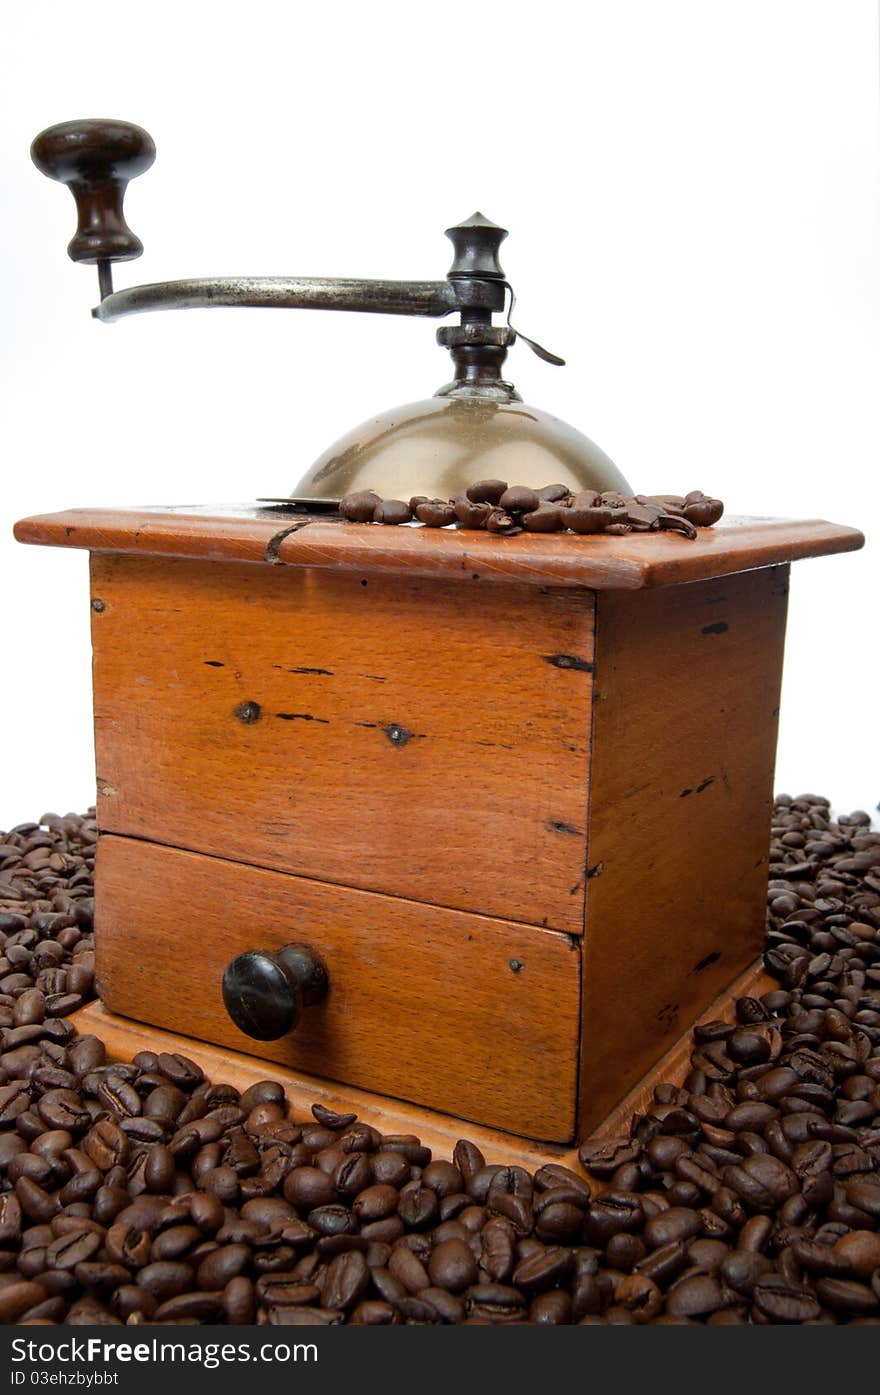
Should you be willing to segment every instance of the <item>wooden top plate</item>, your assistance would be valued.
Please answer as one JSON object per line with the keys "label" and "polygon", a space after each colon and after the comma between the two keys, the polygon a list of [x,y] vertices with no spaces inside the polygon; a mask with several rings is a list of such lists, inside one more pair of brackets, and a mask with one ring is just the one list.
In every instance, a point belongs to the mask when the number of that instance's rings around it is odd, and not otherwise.
{"label": "wooden top plate", "polygon": [[620,537],[522,534],[510,539],[474,531],[354,524],[278,506],[236,505],[79,509],[27,518],[14,527],[20,542],[117,552],[406,574],[423,577],[630,590],[693,581],[809,557],[855,550],[865,543],[860,531],[823,520],[727,517],[714,527],[700,530],[696,541],[668,532]]}

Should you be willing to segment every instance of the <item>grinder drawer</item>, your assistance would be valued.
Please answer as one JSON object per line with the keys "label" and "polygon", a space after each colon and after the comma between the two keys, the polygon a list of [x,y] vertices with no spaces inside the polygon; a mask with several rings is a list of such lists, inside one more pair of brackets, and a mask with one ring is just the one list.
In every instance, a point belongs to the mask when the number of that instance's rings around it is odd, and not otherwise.
{"label": "grinder drawer", "polygon": [[[96,926],[99,990],[110,1010],[160,1027],[258,1055],[291,1068],[394,1096],[534,1139],[567,1143],[575,1133],[580,991],[580,943],[563,934],[342,887],[142,841],[103,834],[98,851]],[[236,1029],[224,1006],[220,986],[229,961],[248,950],[278,951],[291,941],[307,945],[325,961],[330,984],[326,998],[304,1010],[296,1031],[275,1041],[256,1041]]]}

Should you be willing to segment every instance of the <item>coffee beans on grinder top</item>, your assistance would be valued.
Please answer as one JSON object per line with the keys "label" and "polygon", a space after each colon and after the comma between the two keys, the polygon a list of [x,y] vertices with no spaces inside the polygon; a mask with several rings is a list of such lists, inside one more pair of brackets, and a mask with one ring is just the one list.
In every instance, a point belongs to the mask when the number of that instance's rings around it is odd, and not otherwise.
{"label": "coffee beans on grinder top", "polygon": [[447,500],[416,496],[407,501],[383,498],[370,489],[349,494],[340,501],[340,512],[347,521],[396,525],[413,522],[432,528],[455,526],[468,530],[483,530],[501,536],[515,536],[522,532],[626,535],[632,532],[674,531],[693,540],[699,527],[710,527],[723,516],[723,502],[696,491],[681,495],[625,495],[613,490],[601,492],[590,489],[572,493],[565,485],[552,484],[536,490],[522,485],[508,485],[506,481],[492,479],[474,482],[465,492]]}

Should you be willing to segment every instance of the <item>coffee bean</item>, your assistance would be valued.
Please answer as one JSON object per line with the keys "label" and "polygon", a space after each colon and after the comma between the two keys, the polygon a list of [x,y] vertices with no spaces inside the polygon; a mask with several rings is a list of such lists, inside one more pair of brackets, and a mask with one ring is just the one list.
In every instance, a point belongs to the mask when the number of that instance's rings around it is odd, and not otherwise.
{"label": "coffee bean", "polygon": [[728,1287],[745,1296],[751,1296],[755,1286],[772,1268],[772,1262],[762,1254],[747,1250],[736,1250],[728,1253],[722,1260],[718,1270],[719,1277]]}
{"label": "coffee bean", "polygon": [[387,499],[380,502],[376,507],[373,514],[373,522],[389,525],[398,525],[409,522],[412,517],[412,512],[408,503],[404,501],[395,499]]}
{"label": "coffee bean", "polygon": [[461,1239],[451,1238],[442,1241],[433,1249],[428,1262],[428,1274],[432,1285],[457,1293],[462,1292],[476,1282],[478,1275],[477,1265],[469,1245]]}
{"label": "coffee bean", "polygon": [[874,1217],[880,1217],[880,1179],[876,1180],[862,1176],[856,1176],[847,1182],[845,1188],[846,1199],[851,1205],[867,1215]]}
{"label": "coffee bean", "polygon": [[377,506],[381,503],[380,496],[373,491],[358,491],[346,496],[341,500],[339,508],[343,518],[356,522],[371,522]]}
{"label": "coffee bean", "polygon": [[477,503],[488,503],[494,505],[498,504],[508,488],[508,483],[495,479],[479,481],[467,488],[466,495],[471,501]]}
{"label": "coffee bean", "polygon": [[369,1326],[392,1325],[398,1324],[400,1320],[397,1310],[391,1304],[378,1299],[371,1299],[360,1302],[352,1312],[349,1320],[351,1325],[365,1325]]}
{"label": "coffee bean", "polygon": [[[284,1196],[295,1206],[304,1210],[310,1210],[318,1206],[329,1205],[336,1201],[337,1194],[334,1180],[320,1169],[313,1167],[298,1167],[288,1173],[284,1183]],[[406,1168],[407,1177],[410,1169]]]}
{"label": "coffee bean", "polygon": [[770,1154],[758,1153],[744,1160],[741,1165],[732,1165],[725,1168],[723,1174],[725,1182],[754,1210],[768,1211],[794,1193],[797,1189],[797,1180],[791,1169]]}
{"label": "coffee bean", "polygon": [[484,1317],[497,1322],[519,1322],[524,1318],[526,1310],[522,1294],[517,1288],[499,1283],[486,1283],[472,1286],[467,1295],[466,1309],[470,1316]]}
{"label": "coffee bean", "polygon": [[681,1207],[673,1207],[647,1220],[644,1229],[645,1239],[652,1248],[658,1249],[675,1242],[686,1241],[700,1234],[703,1228],[703,1223],[699,1212]]}
{"label": "coffee bean", "polygon": [[136,1276],[136,1283],[160,1303],[189,1291],[193,1288],[195,1276],[191,1265],[178,1261],[158,1261],[147,1264],[139,1270]]}
{"label": "coffee bean", "polygon": [[18,1322],[30,1310],[47,1298],[47,1290],[41,1283],[30,1281],[18,1281],[0,1287],[0,1323],[9,1324]]}
{"label": "coffee bean", "polygon": [[753,1302],[758,1312],[773,1322],[786,1323],[802,1323],[814,1320],[819,1315],[820,1305],[816,1296],[805,1286],[790,1282],[782,1276],[769,1275],[756,1282],[753,1291]]}
{"label": "coffee bean", "polygon": [[401,1191],[398,1206],[398,1213],[408,1228],[415,1230],[427,1229],[439,1216],[439,1203],[436,1193],[419,1182],[405,1184],[405,1188]]}
{"label": "coffee bean", "polygon": [[640,1153],[640,1146],[632,1139],[622,1137],[594,1142],[587,1141],[580,1146],[578,1153],[579,1159],[585,1168],[599,1177],[609,1177],[621,1164],[637,1160]]}
{"label": "coffee bean", "polygon": [[873,1272],[880,1268],[880,1235],[868,1230],[855,1230],[846,1233],[839,1239],[834,1247],[833,1253],[840,1258],[847,1270],[861,1278],[870,1278]]}
{"label": "coffee bean", "polygon": [[663,1295],[655,1283],[643,1275],[634,1274],[622,1277],[615,1290],[615,1302],[631,1313],[637,1323],[650,1323],[657,1317],[663,1306]]}
{"label": "coffee bean", "polygon": [[392,1185],[379,1183],[366,1188],[358,1194],[352,1204],[352,1210],[356,1218],[363,1224],[384,1219],[396,1213],[399,1197],[397,1190]]}
{"label": "coffee bean", "polygon": [[622,1231],[634,1231],[640,1229],[644,1221],[644,1211],[640,1198],[635,1193],[619,1192],[608,1192],[591,1203],[584,1225],[584,1235],[589,1243],[604,1246],[612,1236]]}
{"label": "coffee bean", "polygon": [[229,1282],[243,1273],[250,1261],[251,1251],[248,1245],[239,1243],[228,1243],[215,1250],[204,1258],[199,1265],[196,1276],[199,1288],[212,1291],[224,1289]]}
{"label": "coffee bean", "polygon": [[428,527],[446,527],[455,522],[456,518],[455,510],[451,503],[439,500],[421,502],[415,505],[413,512],[417,520]]}
{"label": "coffee bean", "polygon": [[853,1280],[829,1277],[816,1279],[816,1295],[823,1305],[833,1311],[838,1311],[857,1316],[876,1311],[880,1305],[880,1298],[871,1287]]}
{"label": "coffee bean", "polygon": [[715,1276],[708,1274],[699,1274],[680,1279],[671,1289],[666,1300],[666,1312],[673,1316],[696,1317],[705,1317],[719,1309],[725,1303],[725,1294],[722,1284]]}
{"label": "coffee bean", "polygon": [[173,1084],[184,1091],[193,1089],[205,1078],[202,1070],[188,1058],[178,1053],[158,1053],[158,1068],[165,1077]]}
{"label": "coffee bean", "polygon": [[556,1286],[561,1283],[572,1268],[573,1258],[570,1250],[559,1246],[542,1247],[519,1263],[513,1272],[512,1281],[515,1286],[528,1292],[542,1291]]}

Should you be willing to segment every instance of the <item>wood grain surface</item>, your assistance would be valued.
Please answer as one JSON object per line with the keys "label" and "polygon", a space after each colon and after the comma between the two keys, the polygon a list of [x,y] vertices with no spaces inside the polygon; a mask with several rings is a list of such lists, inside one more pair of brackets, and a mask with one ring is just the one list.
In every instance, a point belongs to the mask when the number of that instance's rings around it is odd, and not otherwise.
{"label": "wood grain surface", "polygon": [[[440,1158],[451,1158],[456,1141],[464,1135],[482,1149],[488,1163],[520,1165],[533,1171],[547,1162],[561,1163],[581,1172],[575,1147],[529,1143],[512,1134],[463,1121],[452,1116],[258,1060],[252,1056],[151,1027],[108,1011],[97,1001],[80,1010],[72,1019],[80,1033],[97,1035],[105,1044],[111,1060],[129,1061],[141,1050],[180,1052],[199,1064],[210,1080],[228,1082],[241,1091],[268,1077],[283,1082],[294,1119],[308,1121],[313,1102],[339,1112],[355,1112],[360,1119],[387,1134],[414,1134]],[[647,1112],[657,1083],[682,1084],[689,1068],[692,1037],[688,1030],[594,1130],[594,1137],[628,1136],[632,1115]],[[763,993],[778,985],[763,972],[760,963],[751,967],[701,1015],[701,1020],[733,1020],[733,1000],[739,996]],[[600,1193],[612,1184],[593,1178],[593,1190]]]}
{"label": "wood grain surface", "polygon": [[734,975],[757,956],[763,941],[773,777],[789,572],[783,566],[638,595],[608,594],[599,597],[586,922],[584,945],[580,1131],[590,1130]]}
{"label": "wood grain surface", "polygon": [[[401,1098],[533,1138],[564,1142],[574,1139],[580,985],[578,944],[567,936],[342,888],[134,840],[104,835],[99,840],[96,880],[96,938],[99,993],[112,1011],[304,1071]],[[326,1000],[305,1010],[301,1027],[280,1041],[256,1043],[239,1032],[228,1017],[221,999],[221,977],[230,959],[248,949],[276,950],[291,941],[306,942],[324,958],[332,984]]]}
{"label": "wood grain surface", "polygon": [[859,549],[865,541],[860,531],[819,520],[726,517],[713,528],[701,529],[693,542],[674,533],[635,534],[624,537],[523,534],[514,538],[499,538],[482,532],[355,524],[252,504],[126,509],[78,509],[24,519],[15,526],[15,536],[22,542],[106,551],[258,562],[287,566],[344,569],[367,574],[404,572],[411,576],[457,580],[471,590],[488,581],[628,590],[696,580],[802,558]]}
{"label": "wood grain surface", "polygon": [[487,588],[465,606],[460,587],[417,579],[324,572],[97,554],[92,564],[95,719],[100,828],[348,885],[581,933],[583,921],[586,795],[592,678],[594,595],[515,586]]}

